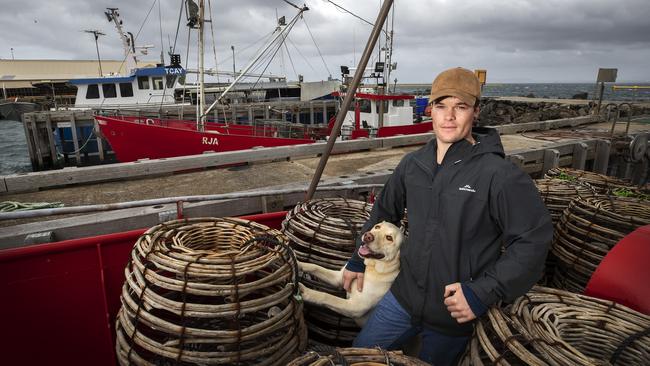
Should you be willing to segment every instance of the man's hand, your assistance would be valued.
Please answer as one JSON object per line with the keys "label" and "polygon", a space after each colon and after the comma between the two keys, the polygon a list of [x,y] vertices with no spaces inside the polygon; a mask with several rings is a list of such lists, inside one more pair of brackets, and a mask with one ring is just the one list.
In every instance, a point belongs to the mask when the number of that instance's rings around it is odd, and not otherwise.
{"label": "man's hand", "polygon": [[359,292],[362,292],[363,287],[363,283],[364,273],[362,272],[355,272],[344,269],[343,272],[343,286],[346,292],[350,292],[351,288],[351,284],[354,279],[356,279],[357,288]]}
{"label": "man's hand", "polygon": [[459,323],[463,323],[468,322],[476,318],[467,301],[462,291],[461,284],[457,282],[446,286],[444,296],[445,298],[444,303],[453,318]]}

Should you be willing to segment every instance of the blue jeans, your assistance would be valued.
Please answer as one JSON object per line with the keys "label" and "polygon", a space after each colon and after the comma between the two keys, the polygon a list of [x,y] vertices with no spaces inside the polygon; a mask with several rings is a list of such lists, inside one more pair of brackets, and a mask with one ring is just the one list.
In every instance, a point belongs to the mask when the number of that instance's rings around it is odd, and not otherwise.
{"label": "blue jeans", "polygon": [[399,348],[412,337],[421,333],[421,350],[418,357],[422,360],[437,366],[446,365],[455,365],[466,346],[470,338],[448,336],[424,327],[412,325],[410,316],[398,302],[390,291],[379,302],[363,328],[354,341],[353,346],[358,347],[370,348],[378,346],[384,349],[392,350]]}

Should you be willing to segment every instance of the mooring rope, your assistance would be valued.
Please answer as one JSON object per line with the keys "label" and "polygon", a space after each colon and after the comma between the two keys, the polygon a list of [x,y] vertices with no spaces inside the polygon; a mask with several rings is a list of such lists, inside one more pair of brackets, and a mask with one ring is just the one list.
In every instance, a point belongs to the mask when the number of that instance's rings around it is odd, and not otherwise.
{"label": "mooring rope", "polygon": [[14,201],[4,201],[0,203],[0,212],[23,211],[39,209],[53,208],[57,208],[64,207],[64,204],[61,202],[38,202],[26,203]]}

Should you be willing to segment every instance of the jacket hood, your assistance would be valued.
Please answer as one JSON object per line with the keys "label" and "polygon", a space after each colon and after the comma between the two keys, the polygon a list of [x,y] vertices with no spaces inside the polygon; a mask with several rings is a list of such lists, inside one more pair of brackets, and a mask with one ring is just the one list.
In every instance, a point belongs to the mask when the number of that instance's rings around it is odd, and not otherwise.
{"label": "jacket hood", "polygon": [[503,147],[499,134],[497,130],[493,128],[479,127],[474,127],[472,130],[472,134],[474,138],[477,142],[475,145],[474,154],[493,153],[497,154],[502,157],[505,157],[505,153]]}

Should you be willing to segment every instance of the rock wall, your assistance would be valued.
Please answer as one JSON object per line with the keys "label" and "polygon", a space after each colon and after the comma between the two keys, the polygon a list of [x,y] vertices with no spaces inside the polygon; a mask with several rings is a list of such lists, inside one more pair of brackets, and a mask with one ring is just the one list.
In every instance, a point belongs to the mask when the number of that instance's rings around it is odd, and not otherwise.
{"label": "rock wall", "polygon": [[[480,126],[491,126],[516,123],[521,123],[541,121],[576,117],[589,115],[596,105],[593,101],[585,104],[565,104],[553,102],[526,102],[503,100],[496,100],[489,98],[482,98],[480,105],[480,114],[478,124]],[[632,105],[632,115],[650,114],[650,107],[637,105]],[[627,106],[621,106],[621,117],[626,117],[630,110]],[[601,113],[604,117],[606,112],[604,104],[601,108]]]}

